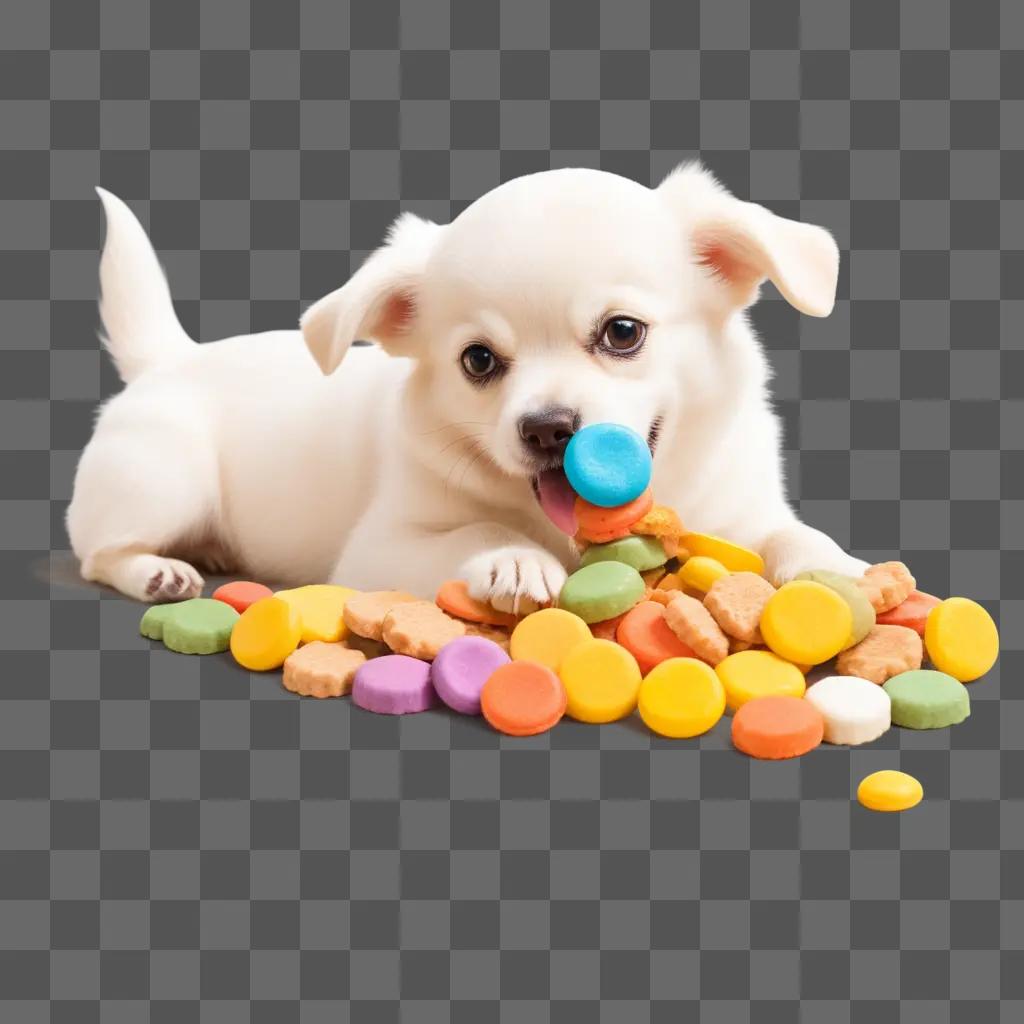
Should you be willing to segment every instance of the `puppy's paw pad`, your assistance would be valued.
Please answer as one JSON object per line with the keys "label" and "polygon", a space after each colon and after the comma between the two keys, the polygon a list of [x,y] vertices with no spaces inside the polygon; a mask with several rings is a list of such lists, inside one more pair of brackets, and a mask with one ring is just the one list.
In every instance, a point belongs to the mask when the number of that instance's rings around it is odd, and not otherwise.
{"label": "puppy's paw pad", "polygon": [[461,575],[467,580],[470,594],[477,599],[488,602],[499,611],[519,615],[525,615],[543,606],[555,603],[566,578],[565,567],[553,556],[539,548],[510,546],[483,553],[469,560],[463,567]]}
{"label": "puppy's paw pad", "polygon": [[140,599],[154,603],[161,603],[181,601],[201,596],[204,580],[194,568],[184,561],[156,556],[146,556],[147,563],[144,567],[145,579]]}

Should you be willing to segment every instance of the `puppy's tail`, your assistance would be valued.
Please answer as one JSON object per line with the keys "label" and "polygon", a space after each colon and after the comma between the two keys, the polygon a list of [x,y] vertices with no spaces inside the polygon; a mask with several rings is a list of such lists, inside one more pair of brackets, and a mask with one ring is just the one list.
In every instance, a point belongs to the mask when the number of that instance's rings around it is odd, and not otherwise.
{"label": "puppy's tail", "polygon": [[195,344],[185,332],[175,314],[166,278],[144,229],[126,204],[110,192],[96,188],[106,214],[107,230],[100,266],[100,313],[105,333],[101,337],[112,357],[122,380],[128,383],[151,366],[182,353]]}

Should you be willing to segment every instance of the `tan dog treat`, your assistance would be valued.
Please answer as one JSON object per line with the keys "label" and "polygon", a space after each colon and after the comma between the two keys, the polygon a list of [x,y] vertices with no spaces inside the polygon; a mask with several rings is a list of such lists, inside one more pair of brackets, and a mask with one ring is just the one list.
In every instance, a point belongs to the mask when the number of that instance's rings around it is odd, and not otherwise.
{"label": "tan dog treat", "polygon": [[739,640],[730,636],[729,651],[730,655],[752,649],[760,645],[760,640],[756,643]]}
{"label": "tan dog treat", "polygon": [[648,601],[653,601],[667,607],[680,593],[678,590],[672,591],[668,591],[657,588],[652,590],[648,589],[645,593],[643,600]]}
{"label": "tan dog treat", "polygon": [[633,534],[654,536],[660,540],[668,557],[679,557],[682,549],[680,542],[686,531],[677,513],[667,506],[655,505],[648,512],[631,526],[630,530]]}
{"label": "tan dog treat", "polygon": [[350,630],[362,637],[380,641],[382,637],[382,627],[384,619],[392,608],[401,603],[419,601],[415,596],[401,591],[372,591],[353,595],[347,601],[343,610],[343,620]]}
{"label": "tan dog treat", "polygon": [[665,608],[665,619],[670,628],[683,643],[690,647],[699,658],[715,666],[729,655],[729,640],[711,614],[698,599],[684,594],[678,594]]}
{"label": "tan dog treat", "polygon": [[466,636],[477,636],[493,641],[508,653],[510,645],[510,632],[502,628],[478,623],[464,622]]}
{"label": "tan dog treat", "polygon": [[876,625],[860,643],[840,653],[837,662],[837,674],[863,677],[880,685],[892,677],[906,671],[920,669],[923,658],[923,645],[921,637],[913,630],[907,627],[891,625]]}
{"label": "tan dog treat", "polygon": [[749,644],[763,643],[758,626],[765,606],[775,592],[775,588],[761,576],[750,572],[737,572],[720,578],[713,583],[702,602],[725,633],[731,637]]}
{"label": "tan dog treat", "polygon": [[902,604],[916,588],[916,582],[909,570],[902,562],[891,561],[871,566],[865,571],[864,576],[856,582],[868,598],[877,614],[882,614]]}
{"label": "tan dog treat", "polygon": [[358,668],[367,660],[361,651],[353,650],[341,643],[314,641],[296,650],[285,660],[283,670],[283,684],[285,688],[297,694],[319,698],[340,697],[350,692],[354,676]]}
{"label": "tan dog treat", "polygon": [[431,601],[413,601],[396,604],[387,614],[382,625],[382,637],[393,652],[431,662],[443,646],[452,640],[465,635],[466,627],[464,623],[451,617]]}

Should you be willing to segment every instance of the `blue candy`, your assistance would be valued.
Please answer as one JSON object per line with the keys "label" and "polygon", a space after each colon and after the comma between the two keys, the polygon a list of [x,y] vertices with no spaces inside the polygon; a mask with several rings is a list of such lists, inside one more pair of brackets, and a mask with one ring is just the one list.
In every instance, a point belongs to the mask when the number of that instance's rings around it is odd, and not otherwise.
{"label": "blue candy", "polygon": [[622,505],[636,498],[644,492],[650,483],[652,471],[652,457],[646,441],[631,429],[621,425],[610,423],[599,423],[586,426],[572,436],[565,451],[563,468],[570,484],[577,494],[593,505],[610,508]]}

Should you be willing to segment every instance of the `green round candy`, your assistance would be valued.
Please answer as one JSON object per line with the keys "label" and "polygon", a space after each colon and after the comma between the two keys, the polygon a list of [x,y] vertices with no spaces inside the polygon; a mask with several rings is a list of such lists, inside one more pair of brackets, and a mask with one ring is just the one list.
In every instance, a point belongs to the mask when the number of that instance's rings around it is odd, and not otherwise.
{"label": "green round candy", "polygon": [[932,729],[943,728],[959,723],[970,715],[970,702],[966,687],[952,676],[933,670],[912,670],[897,675],[889,679],[883,686],[891,701],[891,720],[893,724],[914,729]]}
{"label": "green round candy", "polygon": [[609,561],[599,561],[586,566],[569,576],[560,593],[558,606],[577,615],[589,624],[616,617],[631,609],[641,600],[646,590],[644,582],[636,569],[621,562]]}
{"label": "green round candy", "polygon": [[140,632],[142,636],[158,641],[163,639],[164,624],[175,606],[171,604],[151,605],[144,614],[140,623]]}
{"label": "green round candy", "polygon": [[239,618],[239,613],[225,602],[206,598],[196,598],[176,604],[162,606],[169,610],[162,618],[162,640],[167,648],[178,653],[189,654],[211,654],[227,650],[234,625]]}
{"label": "green round candy", "polygon": [[855,580],[851,577],[825,570],[811,570],[795,576],[796,580],[809,580],[823,585],[836,592],[849,605],[852,615],[851,639],[844,645],[843,650],[850,648],[864,639],[876,624],[876,614],[867,596],[856,584]]}
{"label": "green round candy", "polygon": [[587,548],[581,558],[581,568],[603,561],[621,562],[641,572],[663,566],[668,559],[662,543],[651,536],[632,535],[611,542],[593,545]]}

